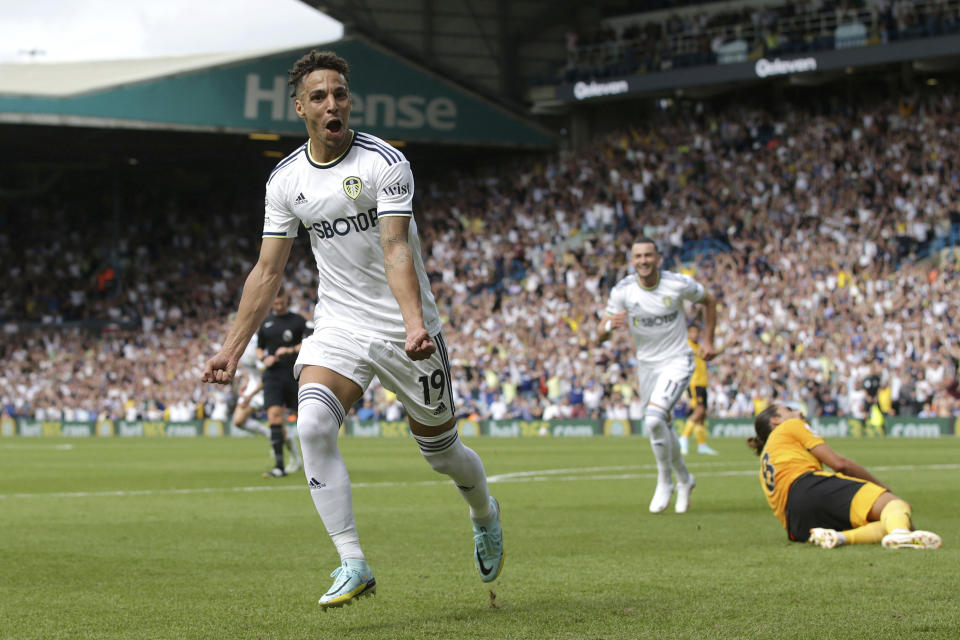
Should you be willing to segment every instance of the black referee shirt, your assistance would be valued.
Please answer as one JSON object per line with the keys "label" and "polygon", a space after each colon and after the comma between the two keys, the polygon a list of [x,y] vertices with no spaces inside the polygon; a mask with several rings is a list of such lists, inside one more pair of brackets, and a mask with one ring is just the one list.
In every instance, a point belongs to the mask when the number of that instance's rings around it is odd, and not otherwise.
{"label": "black referee shirt", "polygon": [[[272,314],[268,316],[258,331],[258,348],[263,349],[265,355],[273,355],[281,347],[290,347],[300,344],[308,333],[306,320],[299,314],[292,312],[279,316]],[[277,361],[266,370],[292,370],[297,357],[297,353],[289,353],[277,357]]]}

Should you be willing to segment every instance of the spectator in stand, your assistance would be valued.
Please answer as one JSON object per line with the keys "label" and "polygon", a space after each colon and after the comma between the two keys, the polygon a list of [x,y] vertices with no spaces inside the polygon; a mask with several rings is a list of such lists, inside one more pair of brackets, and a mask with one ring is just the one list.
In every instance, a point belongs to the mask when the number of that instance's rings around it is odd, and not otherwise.
{"label": "spectator in stand", "polygon": [[361,420],[370,420],[375,419],[376,413],[373,406],[373,399],[365,395],[362,401],[362,406],[355,411],[355,418]]}

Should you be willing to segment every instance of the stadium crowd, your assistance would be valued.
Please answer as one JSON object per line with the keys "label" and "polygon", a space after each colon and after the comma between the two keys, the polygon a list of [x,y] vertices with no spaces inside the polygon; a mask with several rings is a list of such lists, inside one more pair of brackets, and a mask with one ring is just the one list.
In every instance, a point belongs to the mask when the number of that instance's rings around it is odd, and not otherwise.
{"label": "stadium crowd", "polygon": [[[679,109],[652,115],[635,129],[616,132],[575,153],[554,154],[473,175],[418,176],[418,215],[426,262],[445,323],[458,405],[465,417],[537,419],[564,417],[639,418],[629,337],[621,334],[603,348],[592,343],[596,320],[615,281],[627,274],[626,255],[631,239],[640,232],[659,240],[667,268],[693,273],[719,298],[717,341],[725,350],[710,366],[711,416],[751,416],[771,399],[804,401],[811,415],[851,415],[867,419],[873,399],[889,414],[960,417],[958,294],[960,252],[958,95],[941,91],[911,100],[880,100],[854,108],[841,102],[812,109],[782,105],[777,114],[743,106]],[[178,195],[133,200],[119,235],[102,237],[100,209],[81,199],[48,200],[5,220],[0,230],[0,269],[8,278],[0,298],[0,400],[7,414],[48,420],[227,418],[231,390],[198,383],[204,362],[215,351],[257,250],[262,186],[255,183],[199,200]],[[317,276],[308,244],[300,238],[287,274],[293,309],[311,317]],[[398,420],[403,412],[393,395],[375,384],[352,416]],[[100,333],[83,328],[100,322]],[[42,228],[24,223],[44,219]]]}
{"label": "stadium crowd", "polygon": [[700,7],[686,11],[676,7],[650,15],[623,16],[594,27],[584,26],[566,33],[566,59],[544,82],[572,82],[668,70],[675,68],[759,59],[763,57],[787,56],[826,50],[882,44],[893,41],[955,33],[960,27],[960,4],[955,0],[929,0],[918,2],[883,0],[803,0],[762,5],[727,3],[712,11]]}

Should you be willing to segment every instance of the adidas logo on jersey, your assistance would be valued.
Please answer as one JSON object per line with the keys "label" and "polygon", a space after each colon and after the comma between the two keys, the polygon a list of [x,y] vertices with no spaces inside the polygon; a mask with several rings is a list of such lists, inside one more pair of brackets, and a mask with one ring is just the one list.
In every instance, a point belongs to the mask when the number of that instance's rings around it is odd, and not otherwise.
{"label": "adidas logo on jersey", "polygon": [[305,197],[302,192],[300,192],[297,197],[294,201],[294,206],[299,205],[306,204],[308,201]]}
{"label": "adidas logo on jersey", "polygon": [[433,415],[437,416],[438,415],[447,410],[446,404],[441,401],[438,407],[434,410]]}

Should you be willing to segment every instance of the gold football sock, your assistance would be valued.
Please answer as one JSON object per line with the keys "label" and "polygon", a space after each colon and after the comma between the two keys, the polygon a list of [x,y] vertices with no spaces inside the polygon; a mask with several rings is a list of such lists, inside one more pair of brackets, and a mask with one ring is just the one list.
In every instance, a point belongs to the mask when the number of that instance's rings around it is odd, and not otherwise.
{"label": "gold football sock", "polygon": [[696,437],[698,444],[705,444],[707,440],[707,431],[703,423],[697,423],[694,428],[694,433]]}
{"label": "gold football sock", "polygon": [[681,436],[685,438],[689,438],[694,429],[696,425],[691,419],[686,419],[685,426]]}
{"label": "gold football sock", "polygon": [[897,529],[909,530],[913,530],[911,517],[912,513],[910,505],[902,500],[897,499],[888,503],[883,509],[880,515],[880,520],[883,524],[887,534]]}
{"label": "gold football sock", "polygon": [[846,540],[846,544],[879,544],[886,533],[884,525],[881,521],[875,521],[854,529],[846,530],[841,532]]}

